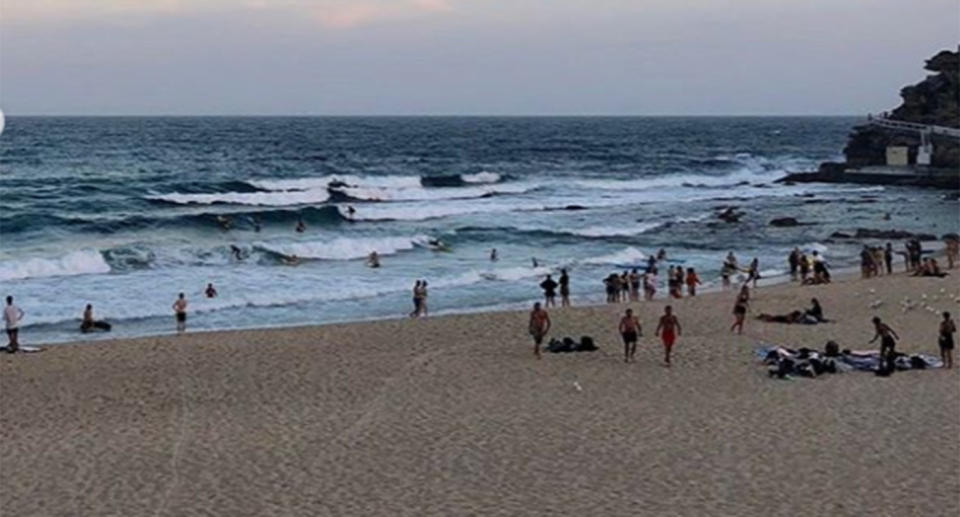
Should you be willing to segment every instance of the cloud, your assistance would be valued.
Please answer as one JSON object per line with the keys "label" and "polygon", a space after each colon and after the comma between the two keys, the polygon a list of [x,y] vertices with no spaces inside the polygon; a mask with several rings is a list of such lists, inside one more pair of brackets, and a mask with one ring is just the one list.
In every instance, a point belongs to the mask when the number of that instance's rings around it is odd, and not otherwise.
{"label": "cloud", "polygon": [[382,20],[400,20],[427,14],[442,13],[452,11],[450,0],[3,0],[3,8],[0,12],[0,20],[24,22],[59,21],[81,21],[97,19],[106,19],[110,21],[123,20],[131,17],[178,16],[220,11],[252,11],[269,10],[310,17],[326,27],[342,29]]}

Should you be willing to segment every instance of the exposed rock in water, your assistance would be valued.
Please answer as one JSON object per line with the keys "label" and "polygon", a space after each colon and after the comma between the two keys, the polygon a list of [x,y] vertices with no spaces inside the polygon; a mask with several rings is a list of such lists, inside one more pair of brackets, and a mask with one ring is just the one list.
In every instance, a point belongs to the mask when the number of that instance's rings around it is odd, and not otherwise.
{"label": "exposed rock in water", "polygon": [[792,227],[804,225],[809,225],[814,223],[803,223],[799,222],[796,218],[790,217],[781,217],[770,220],[769,226],[780,227]]}
{"label": "exposed rock in water", "polygon": [[928,241],[937,240],[936,236],[931,234],[917,233],[901,230],[882,230],[862,228],[858,228],[852,237],[846,234],[839,232],[834,232],[830,237],[837,238],[872,239],[884,239],[897,240],[914,239],[922,241]]}
{"label": "exposed rock in water", "polygon": [[852,238],[852,236],[846,233],[840,232],[833,232],[830,236],[830,238],[835,239],[848,239]]}
{"label": "exposed rock in water", "polygon": [[727,223],[737,223],[742,216],[745,215],[743,212],[737,212],[735,207],[728,207],[716,216]]}
{"label": "exposed rock in water", "polygon": [[564,207],[564,210],[571,210],[569,211],[578,210],[584,210],[587,208],[581,205],[568,205]]}

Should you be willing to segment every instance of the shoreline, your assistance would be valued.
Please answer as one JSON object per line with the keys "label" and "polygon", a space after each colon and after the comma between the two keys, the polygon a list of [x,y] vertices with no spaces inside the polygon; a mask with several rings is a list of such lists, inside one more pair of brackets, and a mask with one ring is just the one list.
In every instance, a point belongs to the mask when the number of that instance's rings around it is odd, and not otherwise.
{"label": "shoreline", "polygon": [[[302,324],[219,328],[207,328],[196,330],[189,330],[189,322],[186,334],[213,334],[229,332],[238,332],[305,329],[335,325],[367,324],[384,321],[402,321],[410,319],[399,312],[397,315]],[[62,341],[24,343],[24,337],[29,338],[29,326],[21,326],[20,345],[42,347],[46,349],[54,347],[79,345],[83,346],[120,341],[178,336],[171,316],[170,331],[118,337],[113,337],[106,333],[100,333],[100,338],[88,339],[81,334],[77,339]],[[529,311],[534,302],[542,301],[542,296],[522,302],[487,305],[457,309],[445,309],[431,313],[428,319],[477,314],[499,314]],[[600,307],[664,302],[677,300],[666,296],[664,287],[650,303],[642,299],[637,302],[610,304],[603,302],[603,293],[572,296],[573,308],[593,308]],[[769,278],[761,278],[756,289],[751,287],[751,292],[777,286],[795,283],[790,277],[789,272]],[[734,281],[731,288],[724,288],[716,279],[698,291],[698,297],[707,296],[728,292],[733,296],[739,283]],[[841,281],[851,276],[859,276],[859,267],[841,267],[831,273],[834,281]],[[531,290],[539,289],[535,282],[531,282]],[[684,299],[689,297],[684,287]],[[935,250],[935,253],[942,253],[943,249]],[[560,306],[549,310],[561,310]],[[81,318],[77,318],[78,325]]]}

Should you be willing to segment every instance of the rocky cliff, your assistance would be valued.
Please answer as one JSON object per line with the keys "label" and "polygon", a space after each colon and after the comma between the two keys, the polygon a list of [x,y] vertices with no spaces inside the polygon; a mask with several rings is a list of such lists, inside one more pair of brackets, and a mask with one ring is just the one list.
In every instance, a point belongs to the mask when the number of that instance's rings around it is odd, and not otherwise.
{"label": "rocky cliff", "polygon": [[[919,83],[903,88],[900,93],[903,103],[886,115],[889,119],[917,123],[960,128],[960,46],[957,51],[944,50],[926,61],[925,69],[933,73]],[[856,126],[844,150],[847,166],[854,167],[885,164],[885,150],[888,145],[918,146],[920,142],[920,135],[916,133],[894,131],[870,125]],[[935,148],[930,165],[942,168],[960,168],[960,142],[953,138],[935,136],[931,139]]]}

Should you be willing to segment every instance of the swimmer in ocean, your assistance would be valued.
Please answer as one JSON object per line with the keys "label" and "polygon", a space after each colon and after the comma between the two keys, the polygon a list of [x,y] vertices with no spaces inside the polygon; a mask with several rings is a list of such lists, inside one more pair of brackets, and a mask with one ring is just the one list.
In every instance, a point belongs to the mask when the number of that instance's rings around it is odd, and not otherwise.
{"label": "swimmer in ocean", "polygon": [[302,218],[297,220],[299,221],[298,222],[294,230],[298,233],[303,233],[306,229],[306,225]]}
{"label": "swimmer in ocean", "polygon": [[368,260],[368,266],[372,268],[380,268],[380,261],[378,253],[376,251],[372,251],[369,255]]}

